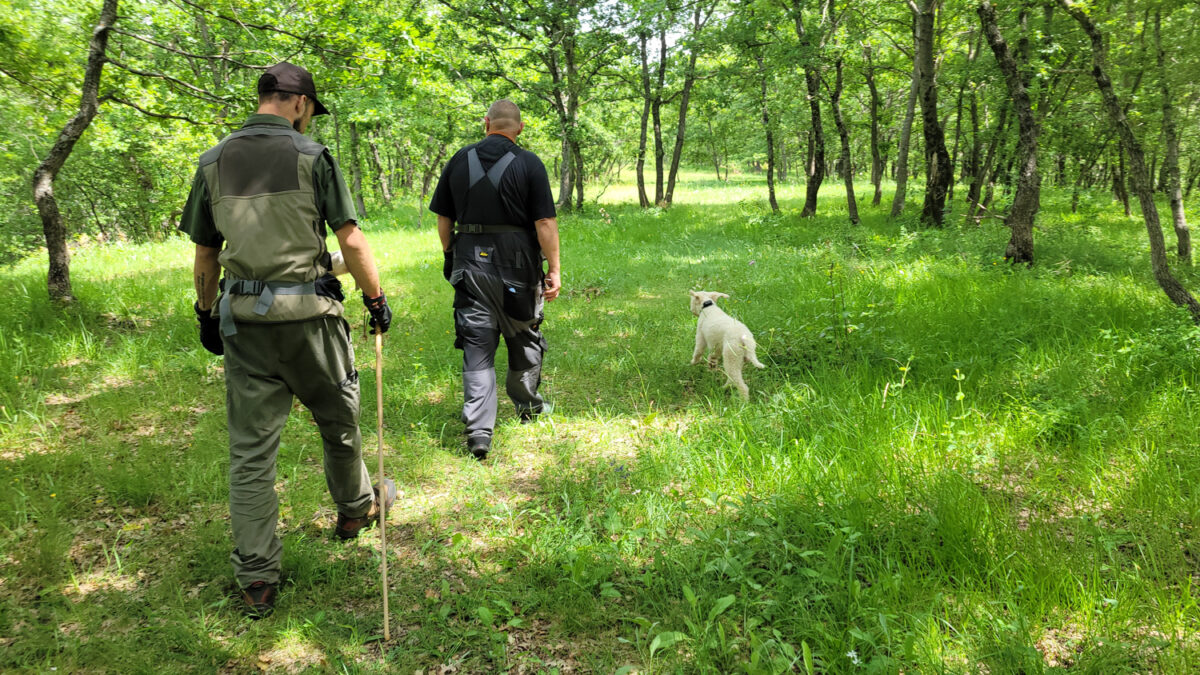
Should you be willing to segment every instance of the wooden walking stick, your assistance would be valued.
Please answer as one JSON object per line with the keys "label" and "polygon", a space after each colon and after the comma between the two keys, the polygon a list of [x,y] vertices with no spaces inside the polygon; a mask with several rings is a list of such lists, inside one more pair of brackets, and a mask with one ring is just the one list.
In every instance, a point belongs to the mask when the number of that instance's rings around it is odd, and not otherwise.
{"label": "wooden walking stick", "polygon": [[388,598],[386,524],[386,486],[384,481],[383,438],[383,413],[382,332],[375,332],[377,424],[378,471],[380,491],[379,518],[379,529],[381,544],[383,606],[384,624],[384,641],[390,641]]}

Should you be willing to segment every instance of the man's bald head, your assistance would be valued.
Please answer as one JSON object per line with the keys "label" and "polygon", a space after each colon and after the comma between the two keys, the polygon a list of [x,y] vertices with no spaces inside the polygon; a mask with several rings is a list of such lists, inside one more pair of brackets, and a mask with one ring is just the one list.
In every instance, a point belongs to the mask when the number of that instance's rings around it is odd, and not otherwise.
{"label": "man's bald head", "polygon": [[493,103],[489,108],[486,114],[486,119],[489,124],[489,131],[515,134],[520,132],[522,125],[520,110],[515,103],[506,99],[502,99]]}

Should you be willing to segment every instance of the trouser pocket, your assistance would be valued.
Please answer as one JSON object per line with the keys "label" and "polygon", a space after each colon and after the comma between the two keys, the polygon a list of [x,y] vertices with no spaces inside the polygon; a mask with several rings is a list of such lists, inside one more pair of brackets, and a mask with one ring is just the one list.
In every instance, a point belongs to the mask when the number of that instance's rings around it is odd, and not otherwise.
{"label": "trouser pocket", "polygon": [[503,311],[510,318],[517,321],[532,321],[536,310],[536,288],[519,282],[505,281],[503,285]]}

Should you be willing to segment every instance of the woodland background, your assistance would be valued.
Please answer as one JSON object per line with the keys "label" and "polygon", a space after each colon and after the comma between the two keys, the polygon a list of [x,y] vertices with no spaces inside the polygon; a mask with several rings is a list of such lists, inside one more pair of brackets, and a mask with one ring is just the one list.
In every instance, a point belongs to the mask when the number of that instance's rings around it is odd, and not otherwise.
{"label": "woodland background", "polygon": [[[1181,2],[573,2],[463,0],[246,6],[232,2],[0,2],[0,533],[0,670],[18,672],[786,673],[791,672],[1190,673],[1200,668],[1200,463],[1194,423],[1200,402],[1200,316],[1186,208],[1198,181],[1196,4]],[[284,428],[277,476],[286,574],[276,615],[255,623],[241,613],[229,566],[227,444],[221,363],[196,341],[191,243],[174,232],[198,155],[252,112],[257,74],[283,58],[309,67],[333,116],[316,119],[312,135],[333,149],[353,187],[397,319],[383,344],[384,420],[374,419],[372,347],[351,307],[364,399],[364,446],[381,423],[387,468],[405,493],[388,521],[392,640],[383,640],[377,530],[346,546],[329,538],[335,513],[321,476],[320,439],[300,409]],[[502,411],[493,459],[482,465],[466,455],[460,430],[461,368],[427,193],[448,154],[479,137],[487,103],[506,96],[521,104],[528,125],[520,140],[547,162],[560,204],[565,291],[548,309],[544,388],[555,408],[531,426]],[[688,365],[695,327],[685,292],[695,287],[731,293],[722,306],[754,329],[766,369],[748,373],[748,404],[721,388],[720,373]]]}
{"label": "woodland background", "polygon": [[[887,180],[892,217],[902,214],[909,191],[923,194],[921,224],[940,227],[958,198],[968,221],[998,217],[1013,231],[1004,256],[1021,264],[1035,260],[1034,231],[1042,185],[1071,190],[1074,207],[1082,190],[1110,190],[1127,215],[1140,204],[1148,227],[1155,278],[1170,298],[1200,318],[1200,306],[1170,273],[1158,227],[1161,219],[1174,225],[1179,259],[1191,261],[1184,203],[1200,176],[1200,162],[1194,160],[1197,56],[1194,3],[1181,2],[986,2],[684,1],[670,2],[527,1],[509,6],[487,1],[295,3],[256,7],[175,0],[151,2],[10,2],[0,25],[0,112],[8,123],[0,134],[0,205],[5,233],[0,253],[8,261],[46,246],[51,297],[70,297],[68,243],[80,239],[152,240],[172,235],[195,157],[252,111],[254,81],[263,67],[287,58],[313,70],[334,115],[315,124],[313,136],[335,149],[366,218],[403,208],[417,216],[448,152],[479,136],[479,118],[489,101],[508,96],[524,108],[529,125],[522,142],[543,156],[552,170],[562,211],[586,208],[614,181],[633,171],[642,207],[672,205],[680,166],[709,167],[719,181],[731,171],[764,173],[772,210],[777,183],[804,182],[803,218],[821,212],[818,191],[824,182],[844,183],[849,221],[858,222],[858,201],[879,207]],[[1159,219],[1153,195],[1168,198],[1170,218]],[[869,178],[872,187],[855,194],[854,177]]]}

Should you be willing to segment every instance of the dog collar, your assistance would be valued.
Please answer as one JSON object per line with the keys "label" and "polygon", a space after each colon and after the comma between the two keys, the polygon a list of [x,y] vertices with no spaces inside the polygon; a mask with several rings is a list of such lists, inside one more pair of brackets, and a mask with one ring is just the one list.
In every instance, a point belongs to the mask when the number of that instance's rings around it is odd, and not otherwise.
{"label": "dog collar", "polygon": [[714,302],[711,300],[706,300],[702,303],[701,310],[701,311],[706,308],[714,305]]}

